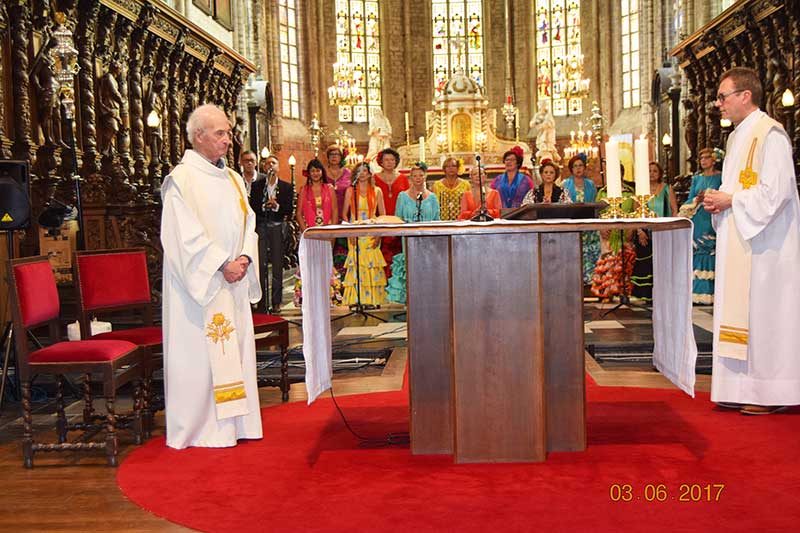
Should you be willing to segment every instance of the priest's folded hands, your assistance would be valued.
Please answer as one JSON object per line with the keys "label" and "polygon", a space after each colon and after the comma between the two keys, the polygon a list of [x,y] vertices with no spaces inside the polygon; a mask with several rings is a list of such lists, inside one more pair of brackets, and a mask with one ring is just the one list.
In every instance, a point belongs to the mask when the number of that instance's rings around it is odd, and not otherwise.
{"label": "priest's folded hands", "polygon": [[732,204],[732,194],[717,190],[709,190],[705,192],[703,199],[703,205],[705,210],[713,214],[718,214],[730,208]]}
{"label": "priest's folded hands", "polygon": [[225,280],[229,283],[234,283],[239,281],[244,278],[250,263],[250,259],[246,255],[241,255],[235,260],[227,262],[223,267],[222,271]]}

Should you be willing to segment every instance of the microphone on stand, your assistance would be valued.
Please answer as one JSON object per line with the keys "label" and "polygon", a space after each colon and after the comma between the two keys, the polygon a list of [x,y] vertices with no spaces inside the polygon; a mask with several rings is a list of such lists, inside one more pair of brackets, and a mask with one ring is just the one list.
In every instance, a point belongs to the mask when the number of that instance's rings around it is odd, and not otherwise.
{"label": "microphone on stand", "polygon": [[417,204],[416,221],[416,222],[420,222],[421,220],[421,208],[423,197],[423,192],[420,192],[417,196],[416,200]]}
{"label": "microphone on stand", "polygon": [[475,216],[471,218],[471,221],[490,221],[494,218],[488,213],[483,185],[483,170],[481,166],[481,158],[480,154],[476,154],[475,157],[478,170],[480,195],[480,200],[481,204],[478,212]]}

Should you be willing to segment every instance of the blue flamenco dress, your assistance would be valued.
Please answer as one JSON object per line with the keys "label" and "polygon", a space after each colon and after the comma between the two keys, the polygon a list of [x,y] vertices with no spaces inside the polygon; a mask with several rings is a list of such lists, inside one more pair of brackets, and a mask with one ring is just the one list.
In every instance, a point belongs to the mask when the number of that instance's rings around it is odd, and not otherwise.
{"label": "blue flamenco dress", "polygon": [[[420,203],[419,220],[417,214],[417,203],[405,192],[401,192],[397,201],[395,215],[401,218],[406,222],[427,222],[440,220],[440,206],[436,195],[432,193]],[[403,252],[393,255],[391,270],[392,274],[388,282],[386,292],[388,301],[404,304],[406,303],[406,272],[405,249],[403,245]]]}

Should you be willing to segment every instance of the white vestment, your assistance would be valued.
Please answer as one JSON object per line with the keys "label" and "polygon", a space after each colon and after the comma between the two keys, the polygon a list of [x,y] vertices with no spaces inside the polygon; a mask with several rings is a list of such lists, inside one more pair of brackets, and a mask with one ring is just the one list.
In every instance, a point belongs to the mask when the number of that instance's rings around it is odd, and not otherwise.
{"label": "white vestment", "polygon": [[[163,208],[161,226],[161,239],[164,252],[163,275],[163,318],[167,445],[179,449],[189,446],[212,447],[234,446],[239,438],[253,439],[263,437],[257,385],[255,345],[250,304],[259,301],[261,294],[258,271],[257,236],[255,232],[255,215],[240,195],[245,192],[241,181],[235,183],[227,168],[217,168],[194,150],[187,150],[181,162],[165,180],[162,186]],[[247,414],[218,420],[213,390],[206,319],[207,309],[223,291],[227,291],[233,299],[231,322],[235,328],[247,403]],[[245,277],[237,283],[227,283],[219,269],[227,261],[236,259],[243,254],[253,259]],[[247,210],[246,223],[242,208]]]}
{"label": "white vestment", "polygon": [[[800,327],[795,323],[800,311],[800,278],[797,273],[800,266],[800,207],[789,139],[781,129],[773,128],[767,135],[763,145],[763,164],[756,185],[734,194],[732,208],[711,217],[717,232],[716,257],[717,265],[714,304],[714,348],[711,400],[717,402],[730,402],[758,405],[800,405]],[[734,222],[743,239],[749,242],[752,252],[752,267],[750,279],[749,335],[746,361],[720,357],[717,342],[724,300],[726,252],[730,223]],[[739,179],[741,152],[750,148],[751,132],[764,112],[754,111],[737,126],[728,139],[721,189],[731,194]]]}

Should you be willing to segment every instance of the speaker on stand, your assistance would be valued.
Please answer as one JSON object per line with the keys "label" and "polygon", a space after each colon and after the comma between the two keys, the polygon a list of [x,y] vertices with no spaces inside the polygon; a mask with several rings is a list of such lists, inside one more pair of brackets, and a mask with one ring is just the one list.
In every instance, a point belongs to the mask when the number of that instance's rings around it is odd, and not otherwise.
{"label": "speaker on stand", "polygon": [[[28,161],[0,160],[0,230],[6,233],[8,256],[9,261],[14,258],[14,231],[30,228],[31,214],[29,172],[29,166]],[[11,352],[13,348],[13,324],[9,316],[6,321],[2,338],[3,351],[2,372],[0,379],[0,408],[4,400],[6,384],[8,380],[8,369],[11,358]],[[18,384],[11,383],[15,391],[19,391]],[[6,311],[10,316],[10,304],[7,304]]]}

